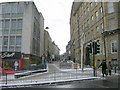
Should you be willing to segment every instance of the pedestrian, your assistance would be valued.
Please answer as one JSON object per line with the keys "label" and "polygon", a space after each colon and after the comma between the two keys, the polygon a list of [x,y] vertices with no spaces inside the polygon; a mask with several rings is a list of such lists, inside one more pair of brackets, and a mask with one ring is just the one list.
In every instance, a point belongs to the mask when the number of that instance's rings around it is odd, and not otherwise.
{"label": "pedestrian", "polygon": [[101,61],[103,62],[98,66],[99,67],[97,68],[102,67],[102,70],[103,78],[105,74],[107,76],[106,68],[107,70],[106,60]]}
{"label": "pedestrian", "polygon": [[108,66],[108,72],[111,77],[111,70],[112,68],[111,61],[109,61]]}

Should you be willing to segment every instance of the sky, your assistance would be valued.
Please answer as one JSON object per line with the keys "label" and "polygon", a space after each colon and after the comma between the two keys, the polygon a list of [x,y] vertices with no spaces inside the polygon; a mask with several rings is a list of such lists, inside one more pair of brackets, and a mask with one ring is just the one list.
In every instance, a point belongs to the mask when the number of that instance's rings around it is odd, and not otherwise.
{"label": "sky", "polygon": [[47,27],[48,27],[50,28],[46,30],[49,32],[49,33],[52,39],[52,41],[55,41],[55,44],[58,45],[58,46],[60,50],[60,54],[63,54],[66,50],[66,46],[68,43],[70,39],[70,23],[69,25],[70,19],[70,15],[71,11],[72,3],[74,0],[0,0],[0,2],[4,2],[19,1],[34,1],[35,4],[39,12],[41,12],[44,18],[44,28]]}

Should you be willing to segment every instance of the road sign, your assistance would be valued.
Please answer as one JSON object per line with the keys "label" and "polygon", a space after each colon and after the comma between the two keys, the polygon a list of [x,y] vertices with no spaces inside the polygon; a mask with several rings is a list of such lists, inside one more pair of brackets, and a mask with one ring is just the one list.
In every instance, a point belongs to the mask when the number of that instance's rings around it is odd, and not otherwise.
{"label": "road sign", "polygon": [[74,69],[78,69],[79,65],[78,63],[74,63],[73,66]]}

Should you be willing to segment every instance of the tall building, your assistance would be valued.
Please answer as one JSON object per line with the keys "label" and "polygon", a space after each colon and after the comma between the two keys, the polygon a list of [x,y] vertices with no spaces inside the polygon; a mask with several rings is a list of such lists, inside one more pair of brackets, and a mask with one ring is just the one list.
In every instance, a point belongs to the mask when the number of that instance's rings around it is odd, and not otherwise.
{"label": "tall building", "polygon": [[100,53],[97,53],[95,56],[95,63],[96,67],[103,59],[106,59],[107,63],[109,61],[111,61],[113,66],[117,66],[120,65],[119,63],[118,63],[120,59],[118,56],[118,49],[119,43],[118,45],[119,38],[118,38],[120,30],[120,24],[119,19],[120,13],[119,8],[120,10],[120,3],[118,2],[73,2],[72,9],[71,8],[70,26],[71,44],[71,58],[74,59],[75,59],[75,61],[80,63],[80,65],[82,60],[84,63],[84,64],[92,66],[93,65],[92,56],[91,54],[88,54],[88,52],[86,49],[86,48],[90,42],[98,42],[100,46]]}
{"label": "tall building", "polygon": [[42,15],[37,9],[33,1],[29,1],[27,2],[10,2],[0,3],[0,52],[1,60],[4,61],[0,63],[2,63],[2,67],[10,67],[14,68],[14,63],[17,62],[21,67],[21,69],[28,69],[31,63],[32,64],[40,64],[40,57],[44,52],[44,19]]}
{"label": "tall building", "polygon": [[59,60],[60,56],[60,50],[57,45],[56,45],[54,41],[53,42],[48,31],[44,30],[44,53],[46,57],[48,62],[51,62],[52,58],[53,58],[57,60]]}
{"label": "tall building", "polygon": [[71,51],[70,50],[71,46],[70,43],[71,43],[70,40],[66,46],[66,58],[67,60],[71,60]]}
{"label": "tall building", "polygon": [[58,46],[58,44],[57,46],[53,40],[52,45],[53,46],[52,53],[52,58],[54,56],[55,61],[60,59],[60,50]]}
{"label": "tall building", "polygon": [[51,61],[50,60],[52,53],[51,54],[52,51],[51,50],[52,40],[50,36],[48,31],[44,30],[44,52],[47,58],[47,61]]}

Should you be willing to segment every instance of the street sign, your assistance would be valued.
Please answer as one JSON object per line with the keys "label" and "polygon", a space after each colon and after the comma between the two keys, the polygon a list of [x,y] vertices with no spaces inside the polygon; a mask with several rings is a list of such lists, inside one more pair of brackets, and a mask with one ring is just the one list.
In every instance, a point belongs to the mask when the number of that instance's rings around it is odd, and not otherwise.
{"label": "street sign", "polygon": [[79,65],[78,63],[74,63],[73,66],[74,69],[78,69]]}

